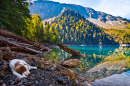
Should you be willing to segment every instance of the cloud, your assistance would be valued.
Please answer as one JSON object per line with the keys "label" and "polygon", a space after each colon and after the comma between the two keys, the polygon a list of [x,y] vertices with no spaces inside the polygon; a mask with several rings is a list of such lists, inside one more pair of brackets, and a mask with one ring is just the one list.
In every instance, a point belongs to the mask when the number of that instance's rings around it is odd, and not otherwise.
{"label": "cloud", "polygon": [[130,0],[110,0],[112,1],[108,0],[102,0],[102,2],[94,9],[96,10],[105,12],[111,14],[115,16],[119,16],[124,17],[129,14],[130,14]]}

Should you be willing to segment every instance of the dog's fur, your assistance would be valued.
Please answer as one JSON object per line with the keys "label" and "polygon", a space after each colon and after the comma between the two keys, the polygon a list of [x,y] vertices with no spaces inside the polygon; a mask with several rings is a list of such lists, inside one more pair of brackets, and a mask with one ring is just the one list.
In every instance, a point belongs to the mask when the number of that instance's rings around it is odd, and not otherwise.
{"label": "dog's fur", "polygon": [[37,69],[37,67],[34,67],[29,65],[23,60],[18,59],[14,59],[12,60],[11,60],[9,65],[13,74],[19,78],[21,79],[22,78],[26,78],[29,74],[30,76],[30,74],[29,70],[33,69]]}

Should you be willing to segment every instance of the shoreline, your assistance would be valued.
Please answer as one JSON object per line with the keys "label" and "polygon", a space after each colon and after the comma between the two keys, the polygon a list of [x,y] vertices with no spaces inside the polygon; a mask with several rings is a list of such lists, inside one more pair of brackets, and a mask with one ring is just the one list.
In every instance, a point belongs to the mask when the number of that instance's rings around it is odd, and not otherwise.
{"label": "shoreline", "polygon": [[116,46],[129,47],[130,45],[130,44],[121,44],[109,45],[104,45],[106,44],[102,45],[104,44],[100,45],[99,44],[97,45],[92,45],[80,44],[77,45],[73,44],[65,44],[63,45],[70,46]]}
{"label": "shoreline", "polygon": [[[78,82],[79,83],[76,78],[76,77],[75,73],[71,70],[67,68],[60,66],[62,65],[56,64],[51,63],[43,58],[42,58],[38,55],[33,55],[17,52],[9,50],[4,49],[4,51],[0,50],[5,53],[6,52],[10,52],[11,55],[12,53],[14,58],[10,57],[7,57],[5,60],[5,57],[2,57],[0,60],[0,66],[2,69],[0,71],[0,85],[5,86],[11,86],[9,85],[18,86],[22,86],[20,85],[27,86],[25,85],[34,86],[42,85],[49,86],[54,85],[58,86],[60,85],[67,86],[65,85],[69,86],[67,85],[73,86],[77,86]],[[35,66],[39,69],[35,70],[30,70],[31,74],[31,75],[26,78],[24,78],[19,81],[16,76],[13,75],[10,69],[9,64],[9,60],[16,58],[14,59],[20,59],[25,61],[30,65]],[[79,84],[78,86],[81,86]]]}

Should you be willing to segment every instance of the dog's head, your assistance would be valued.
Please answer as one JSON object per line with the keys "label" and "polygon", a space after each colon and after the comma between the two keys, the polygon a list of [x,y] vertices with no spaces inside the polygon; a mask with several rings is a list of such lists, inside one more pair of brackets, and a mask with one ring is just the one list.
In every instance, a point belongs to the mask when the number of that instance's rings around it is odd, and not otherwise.
{"label": "dog's head", "polygon": [[18,63],[20,62],[16,62],[15,66],[15,70],[17,73],[26,75],[26,76],[30,75],[30,74],[29,70],[28,65],[22,65]]}

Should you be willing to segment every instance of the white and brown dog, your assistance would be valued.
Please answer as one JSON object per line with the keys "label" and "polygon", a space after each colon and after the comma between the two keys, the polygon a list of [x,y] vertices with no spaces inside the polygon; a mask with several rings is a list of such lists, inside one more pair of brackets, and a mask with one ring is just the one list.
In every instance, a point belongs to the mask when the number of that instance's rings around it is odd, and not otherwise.
{"label": "white and brown dog", "polygon": [[37,69],[37,67],[34,67],[29,65],[23,60],[18,59],[14,59],[12,60],[11,60],[9,65],[13,74],[19,78],[21,79],[22,78],[26,78],[29,74],[30,76],[30,74],[29,70],[33,69]]}

